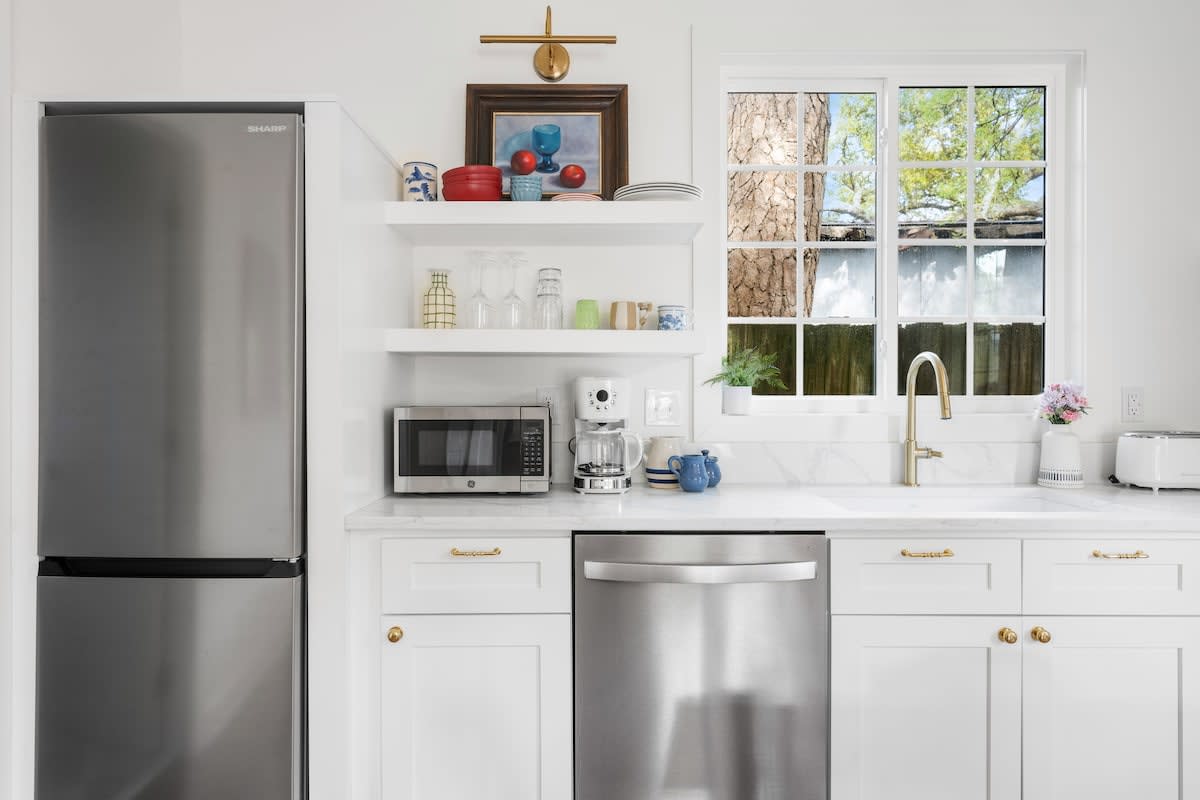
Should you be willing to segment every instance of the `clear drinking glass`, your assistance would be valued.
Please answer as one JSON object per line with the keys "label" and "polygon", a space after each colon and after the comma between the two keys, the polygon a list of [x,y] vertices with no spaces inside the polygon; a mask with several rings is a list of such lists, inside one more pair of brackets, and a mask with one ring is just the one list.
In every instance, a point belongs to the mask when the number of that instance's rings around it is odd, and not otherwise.
{"label": "clear drinking glass", "polygon": [[494,308],[483,290],[483,278],[485,269],[495,263],[495,255],[485,251],[471,251],[476,263],[476,291],[468,301],[466,314],[465,327],[475,329],[484,329],[490,327]]}
{"label": "clear drinking glass", "polygon": [[535,327],[542,329],[561,329],[563,325],[563,312],[561,270],[557,268],[541,268],[538,272],[538,281],[536,293],[535,314]]}
{"label": "clear drinking glass", "polygon": [[526,259],[519,253],[509,253],[504,255],[510,272],[510,290],[502,300],[499,327],[506,329],[521,329],[527,326],[527,313],[526,304],[517,292],[517,282],[518,272],[526,265]]}

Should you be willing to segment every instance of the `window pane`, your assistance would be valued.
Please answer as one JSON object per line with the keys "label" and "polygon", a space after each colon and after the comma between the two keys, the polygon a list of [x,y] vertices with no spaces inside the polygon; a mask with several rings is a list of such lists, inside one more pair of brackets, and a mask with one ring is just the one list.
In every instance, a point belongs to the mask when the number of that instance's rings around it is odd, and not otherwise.
{"label": "window pane", "polygon": [[897,292],[899,314],[903,317],[936,316],[965,316],[967,311],[966,296],[966,248],[958,246],[902,246],[899,251]]}
{"label": "window pane", "polygon": [[796,211],[797,175],[793,172],[754,171],[750,172],[731,172],[729,176],[728,239],[732,241],[794,241],[796,237]]}
{"label": "window pane", "polygon": [[792,249],[731,249],[728,254],[728,315],[735,317],[791,317],[796,315],[796,286],[797,264],[796,251]]}
{"label": "window pane", "polygon": [[899,93],[899,124],[900,128],[899,149],[901,161],[943,161],[967,158],[967,137],[966,133],[967,105],[966,88],[900,88]]}
{"label": "window pane", "polygon": [[872,94],[808,93],[805,97],[805,163],[812,165],[849,165],[874,163],[876,150],[876,96]]}
{"label": "window pane", "polygon": [[796,325],[774,324],[757,325],[747,324],[730,324],[728,328],[728,352],[749,348],[755,348],[761,353],[775,355],[775,364],[780,370],[780,378],[786,385],[786,389],[781,389],[762,385],[754,387],[753,394],[762,395],[796,395]]}
{"label": "window pane", "polygon": [[729,108],[728,127],[728,162],[734,164],[797,164],[797,95],[793,93],[730,93],[728,97]]}
{"label": "window pane", "polygon": [[1040,246],[1010,246],[990,247],[978,246],[975,252],[975,269],[974,310],[977,315],[1042,315],[1044,307],[1044,248]]}
{"label": "window pane", "polygon": [[874,395],[875,361],[875,326],[866,324],[850,325],[804,325],[804,395]]}
{"label": "window pane", "polygon": [[1010,238],[1042,238],[1044,234],[1044,207],[1045,191],[1044,170],[1040,168],[982,168],[976,170],[975,193],[976,237],[989,239]]}
{"label": "window pane", "polygon": [[804,222],[806,241],[869,241],[875,239],[875,172],[845,172],[829,173],[811,172],[804,175],[805,189]]}
{"label": "window pane", "polygon": [[1043,385],[1044,326],[1039,323],[990,324],[977,322],[974,327],[974,392],[978,395],[1030,395],[1040,393]]}
{"label": "window pane", "polygon": [[944,239],[965,237],[967,170],[914,168],[899,170],[899,191],[898,214],[901,238],[931,238]]}
{"label": "window pane", "polygon": [[805,299],[805,317],[875,317],[875,294],[876,284],[875,249],[823,249],[807,248],[803,252]]}
{"label": "window pane", "polygon": [[[966,324],[913,323],[899,326],[898,385],[898,394],[905,395],[907,372],[914,357],[924,350],[932,351],[940,357],[947,370],[951,394],[965,395],[966,379]],[[936,383],[932,368],[923,365],[917,378],[917,393],[924,395],[936,394]]]}
{"label": "window pane", "polygon": [[1045,156],[1044,140],[1045,128],[1045,89],[1041,87],[977,87],[975,91],[976,141],[976,158],[980,160],[1014,161],[1019,160],[1043,160]]}

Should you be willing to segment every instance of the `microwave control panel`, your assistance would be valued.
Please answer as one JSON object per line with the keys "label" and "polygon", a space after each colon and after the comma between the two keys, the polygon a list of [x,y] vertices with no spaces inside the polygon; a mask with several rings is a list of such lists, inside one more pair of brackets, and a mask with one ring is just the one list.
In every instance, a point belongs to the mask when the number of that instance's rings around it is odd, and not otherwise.
{"label": "microwave control panel", "polygon": [[527,420],[522,423],[521,443],[522,455],[522,477],[540,477],[546,475],[545,462],[545,424],[539,420]]}

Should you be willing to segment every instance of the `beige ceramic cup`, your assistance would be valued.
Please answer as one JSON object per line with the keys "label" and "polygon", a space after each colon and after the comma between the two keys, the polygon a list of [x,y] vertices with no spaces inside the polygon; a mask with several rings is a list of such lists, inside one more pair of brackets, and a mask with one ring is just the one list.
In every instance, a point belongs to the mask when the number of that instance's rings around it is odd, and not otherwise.
{"label": "beige ceramic cup", "polygon": [[610,314],[610,328],[614,330],[636,330],[638,326],[638,313],[637,304],[632,301],[619,301],[611,303]]}

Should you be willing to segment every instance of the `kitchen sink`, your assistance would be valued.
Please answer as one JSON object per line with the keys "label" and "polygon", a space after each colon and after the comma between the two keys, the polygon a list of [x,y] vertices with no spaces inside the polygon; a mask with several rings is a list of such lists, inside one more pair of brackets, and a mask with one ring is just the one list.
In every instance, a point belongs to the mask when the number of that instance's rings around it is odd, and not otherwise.
{"label": "kitchen sink", "polygon": [[825,498],[849,511],[873,513],[973,513],[986,514],[1009,513],[1077,513],[1099,510],[1095,498],[1080,498],[1075,502],[1057,492],[1030,487],[861,487],[856,490],[849,488],[819,493]]}

